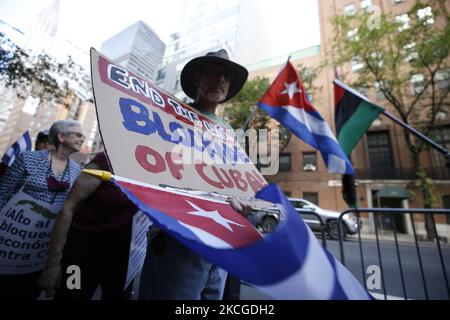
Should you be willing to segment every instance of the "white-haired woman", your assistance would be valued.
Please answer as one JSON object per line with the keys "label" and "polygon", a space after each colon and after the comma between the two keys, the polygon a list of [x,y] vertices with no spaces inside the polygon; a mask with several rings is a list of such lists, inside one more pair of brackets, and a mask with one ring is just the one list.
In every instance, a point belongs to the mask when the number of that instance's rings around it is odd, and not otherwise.
{"label": "white-haired woman", "polygon": [[24,152],[18,156],[16,160],[0,180],[0,299],[36,299],[41,293],[37,282],[45,261],[55,218],[80,172],[80,165],[68,157],[73,153],[79,151],[85,139],[79,122],[72,120],[62,120],[54,122],[49,131],[49,138],[56,150],[30,151]]}

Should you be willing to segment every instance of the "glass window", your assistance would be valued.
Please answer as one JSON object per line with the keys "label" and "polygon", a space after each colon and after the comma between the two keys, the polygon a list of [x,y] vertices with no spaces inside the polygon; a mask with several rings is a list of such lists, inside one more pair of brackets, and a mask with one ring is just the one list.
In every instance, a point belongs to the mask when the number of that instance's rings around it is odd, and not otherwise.
{"label": "glass window", "polygon": [[[450,209],[450,195],[444,195],[442,196],[443,208],[446,209]],[[446,220],[447,224],[450,224],[450,214],[446,214]]]}
{"label": "glass window", "polygon": [[449,87],[450,85],[450,67],[449,69],[443,70],[442,69],[437,71],[434,78],[437,85],[439,89],[445,89]]}
{"label": "glass window", "polygon": [[359,40],[358,33],[358,28],[356,28],[349,30],[347,33],[347,37],[353,41],[357,41]]}
{"label": "glass window", "polygon": [[177,78],[174,85],[174,89],[175,91],[179,89],[180,85],[180,79],[178,76]]}
{"label": "glass window", "polygon": [[303,171],[316,171],[317,169],[317,157],[316,152],[303,152]]}
{"label": "glass window", "polygon": [[279,170],[282,171],[290,171],[291,169],[291,154],[280,154],[279,159]]}
{"label": "glass window", "polygon": [[357,56],[358,57],[354,57],[351,62],[351,67],[352,71],[357,72],[361,70],[364,66],[363,62],[361,57]]}
{"label": "glass window", "polygon": [[318,193],[316,192],[303,192],[303,197],[304,199],[309,201],[314,204],[317,205],[319,204]]}
{"label": "glass window", "polygon": [[301,201],[291,201],[291,202],[295,208],[299,208],[301,209],[308,206],[307,205],[305,202]]}
{"label": "glass window", "polygon": [[420,8],[417,12],[417,15],[419,19],[420,20],[425,24],[430,24],[434,23],[434,18],[431,7],[426,7],[421,9]]}
{"label": "glass window", "polygon": [[356,87],[355,89],[364,96],[367,97],[368,97],[368,89],[364,87]]}
{"label": "glass window", "polygon": [[383,84],[381,82],[377,81],[374,84],[374,85],[376,92],[376,98],[379,100],[381,100],[385,98],[385,97],[381,90],[383,88]]}
{"label": "glass window", "polygon": [[425,86],[425,78],[423,74],[416,74],[412,76],[410,80],[412,93],[415,94],[420,94],[425,89],[424,84]]}
{"label": "glass window", "polygon": [[[435,141],[442,146],[447,149],[450,149],[450,126],[442,126],[437,128],[432,131],[432,136]],[[440,153],[435,150],[433,150],[433,166],[436,168],[446,168],[445,166],[446,162],[444,157]]]}
{"label": "glass window", "polygon": [[410,26],[410,19],[407,13],[403,13],[405,14],[398,15],[395,17],[396,21],[400,24],[400,28],[399,26],[398,30],[400,32],[409,28]]}
{"label": "glass window", "polygon": [[158,70],[156,79],[157,81],[160,80],[164,79],[166,75],[166,69],[162,69]]}
{"label": "glass window", "polygon": [[372,5],[372,1],[370,0],[361,0],[361,9],[364,9],[362,10],[370,8]]}
{"label": "glass window", "polygon": [[367,132],[367,141],[368,149],[369,161],[371,172],[373,177],[378,178],[386,178],[390,176],[395,176],[395,167],[392,154],[392,149],[390,141],[389,131],[379,131],[375,132]]}
{"label": "glass window", "polygon": [[356,11],[355,9],[355,5],[352,3],[345,5],[343,9],[344,14],[347,15],[354,15]]}
{"label": "glass window", "polygon": [[405,61],[408,62],[409,62],[418,58],[418,54],[416,50],[416,44],[413,42],[409,43],[402,47],[405,51],[405,56],[406,54]]}

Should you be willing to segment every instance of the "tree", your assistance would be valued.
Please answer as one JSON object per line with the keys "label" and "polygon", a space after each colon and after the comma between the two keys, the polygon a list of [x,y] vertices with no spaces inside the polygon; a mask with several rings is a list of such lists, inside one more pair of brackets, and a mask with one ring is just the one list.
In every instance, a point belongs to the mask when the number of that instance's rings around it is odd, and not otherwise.
{"label": "tree", "polygon": [[[30,95],[43,101],[62,103],[67,96],[74,90],[70,88],[75,84],[88,91],[90,90],[90,78],[83,69],[79,66],[69,57],[65,63],[58,63],[51,57],[46,54],[41,54],[33,58],[24,50],[11,41],[6,35],[0,32],[0,82],[7,88],[12,88],[19,98],[26,98]],[[71,86],[68,82],[72,82]]]}
{"label": "tree", "polygon": [[[426,135],[431,135],[438,121],[438,115],[443,112],[448,113],[450,105],[450,86],[448,85],[450,78],[449,54],[450,50],[450,31],[449,16],[443,0],[439,0],[439,4],[434,1],[416,2],[407,14],[396,18],[388,14],[373,15],[377,12],[360,12],[354,15],[336,15],[331,19],[336,33],[333,41],[331,59],[333,66],[344,66],[352,63],[357,75],[350,85],[358,88],[375,89],[384,96],[387,102],[404,122],[420,130]],[[405,141],[413,161],[414,169],[419,180],[424,181],[423,168],[420,157],[425,147],[424,143],[404,128]],[[425,207],[430,207],[431,197],[429,183],[420,183],[423,192]],[[428,235],[433,235],[430,224],[426,222]],[[347,77],[350,72],[343,72],[343,78]]]}

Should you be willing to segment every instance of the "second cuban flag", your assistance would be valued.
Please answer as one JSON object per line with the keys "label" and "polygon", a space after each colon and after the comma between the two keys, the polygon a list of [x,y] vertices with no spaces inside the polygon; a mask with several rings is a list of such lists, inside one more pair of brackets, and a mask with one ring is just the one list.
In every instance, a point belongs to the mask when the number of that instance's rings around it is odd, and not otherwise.
{"label": "second cuban flag", "polygon": [[330,173],[353,174],[353,168],[350,162],[338,143],[332,131],[326,122],[308,100],[300,77],[297,71],[289,60],[286,65],[257,104],[271,116],[282,124],[294,134],[308,144],[320,151],[327,168]]}

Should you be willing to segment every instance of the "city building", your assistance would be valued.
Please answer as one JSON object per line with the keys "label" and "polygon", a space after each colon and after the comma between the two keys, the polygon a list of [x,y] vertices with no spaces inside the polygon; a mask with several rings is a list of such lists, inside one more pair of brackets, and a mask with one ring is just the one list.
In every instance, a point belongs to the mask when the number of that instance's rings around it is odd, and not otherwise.
{"label": "city building", "polygon": [[[159,87],[181,99],[185,98],[180,86],[180,73],[186,63],[194,57],[200,56],[210,51],[214,51],[223,48],[227,50],[232,60],[236,61],[243,65],[247,65],[281,54],[290,51],[294,51],[312,45],[302,37],[297,37],[286,39],[284,35],[284,30],[295,30],[302,27],[298,19],[298,14],[294,11],[312,4],[305,1],[297,2],[282,0],[276,3],[270,0],[231,0],[227,1],[215,0],[183,0],[180,4],[180,11],[184,13],[181,18],[179,31],[172,34],[168,43],[163,65],[158,71],[155,81]],[[270,23],[275,11],[276,15],[285,17],[284,21],[277,21],[277,25]],[[317,33],[318,39],[318,28],[308,33]],[[293,5],[296,10],[289,10]]]}
{"label": "city building", "polygon": [[[50,103],[31,96],[23,98],[18,97],[15,89],[9,89],[0,84],[0,156],[28,129],[29,129],[33,144],[39,131],[48,129],[54,121],[64,119],[75,119],[81,122],[87,138],[80,155],[76,155],[79,161],[84,161],[92,146],[97,129],[97,124],[94,104],[92,103],[90,89],[67,79],[70,90],[70,94],[64,98],[63,103]],[[0,21],[0,30],[17,45],[23,48],[30,55],[31,59],[37,55],[44,53],[56,58],[58,54],[63,54],[65,60],[68,54],[75,52],[77,56],[86,54],[78,49],[74,50],[74,46],[68,42],[58,38],[59,5],[60,1],[56,0],[43,9],[39,14],[34,17],[25,32],[11,25],[4,21]],[[62,83],[65,79],[59,79]]]}
{"label": "city building", "polygon": [[151,28],[142,21],[138,21],[132,25],[107,40],[102,44],[100,52],[115,62],[121,65],[137,75],[147,79],[154,80],[155,75],[163,60],[165,49],[165,45]]}
{"label": "city building", "polygon": [[[372,125],[353,151],[351,158],[355,168],[358,203],[360,207],[424,208],[422,191],[417,184],[413,169],[413,160],[405,142],[404,129],[387,118],[380,116]],[[268,181],[277,182],[289,196],[305,198],[324,208],[342,211],[348,207],[341,195],[341,176],[329,174],[326,169],[320,153],[293,136],[280,155],[280,172],[273,176],[266,176]],[[319,9],[321,36],[321,47],[309,48],[315,52],[307,55],[303,49],[303,57],[290,57],[294,64],[313,68],[324,61],[331,46],[335,31],[329,19],[337,13],[351,14],[358,10],[364,10],[374,5],[382,12],[390,13],[400,17],[411,8],[415,1],[411,0],[337,0],[333,1],[319,0]],[[441,154],[433,150],[426,149],[420,156],[429,177],[435,180],[437,200],[435,208],[450,208],[450,173]],[[333,81],[336,75],[334,68],[328,67],[320,71],[313,85],[321,90],[312,96],[312,103],[334,130],[334,104]],[[263,76],[273,80],[286,57],[276,57],[248,66],[251,78]],[[450,144],[450,110],[438,115],[439,119],[434,138],[439,143],[448,148]],[[395,220],[395,228],[399,233],[413,234],[411,220],[408,215],[399,216]],[[437,227],[440,235],[450,238],[450,216],[436,216]],[[374,90],[363,93],[372,101],[395,114],[388,102]],[[374,232],[374,218],[372,214],[363,215],[363,232]],[[424,235],[425,231],[423,215],[415,219],[418,233]],[[448,88],[450,81],[448,77],[443,80],[442,85]],[[447,10],[450,10],[450,4],[446,2]],[[384,225],[388,230],[390,225]],[[300,50],[297,55],[302,55]]]}

